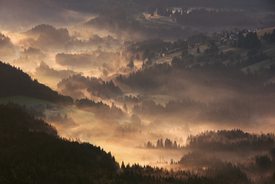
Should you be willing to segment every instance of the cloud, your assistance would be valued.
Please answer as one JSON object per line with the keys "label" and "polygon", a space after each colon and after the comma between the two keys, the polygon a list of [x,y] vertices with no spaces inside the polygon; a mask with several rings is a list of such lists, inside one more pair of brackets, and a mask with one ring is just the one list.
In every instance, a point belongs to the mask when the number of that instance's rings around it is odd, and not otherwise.
{"label": "cloud", "polygon": [[98,50],[103,51],[101,50],[107,51],[105,50],[112,51],[113,51],[120,47],[122,45],[119,40],[109,35],[101,37],[96,34],[92,34],[84,40],[82,36],[83,33],[79,33],[73,32],[72,35],[73,35],[70,40],[69,42],[66,42],[65,47],[66,50],[74,50],[78,51],[83,50]]}
{"label": "cloud", "polygon": [[69,95],[70,96],[76,99],[78,98],[89,97],[87,98],[93,97],[97,98],[99,97],[104,99],[107,98],[114,97],[120,95],[122,95],[122,92],[119,87],[115,86],[113,82],[112,81],[108,82],[103,81],[101,78],[89,77],[85,77],[80,74],[77,74],[65,79],[62,79],[62,81],[58,83],[58,90],[63,94]]}
{"label": "cloud", "polygon": [[58,53],[56,56],[56,63],[57,63],[64,66],[85,67],[93,67],[91,66],[97,67],[101,66],[105,63],[111,63],[115,60],[119,60],[119,55],[115,53],[107,52],[105,52],[97,50],[98,51],[92,51],[94,52],[76,54],[64,53]]}
{"label": "cloud", "polygon": [[56,56],[56,63],[57,63],[64,66],[78,66],[80,67],[91,66],[94,61],[95,63],[95,56],[90,54],[72,54],[58,53]]}
{"label": "cloud", "polygon": [[0,60],[2,59],[9,58],[7,57],[15,55],[16,51],[16,47],[14,45],[11,41],[10,38],[1,33],[0,34]]}
{"label": "cloud", "polygon": [[23,55],[30,56],[44,56],[44,54],[41,50],[37,48],[29,47],[28,49],[24,49],[23,54]]}
{"label": "cloud", "polygon": [[36,75],[43,76],[49,76],[61,78],[66,78],[72,75],[78,74],[76,73],[78,72],[74,72],[73,70],[56,70],[52,68],[51,68],[43,61],[41,61],[40,64],[35,70]]}
{"label": "cloud", "polygon": [[35,40],[36,45],[40,48],[45,50],[49,49],[49,46],[51,49],[58,48],[63,48],[65,43],[69,41],[71,38],[69,34],[69,31],[65,28],[60,28],[58,29],[51,25],[43,24],[36,26],[30,30],[24,33],[27,36],[34,38]]}
{"label": "cloud", "polygon": [[19,58],[15,59],[12,60],[12,64],[16,66],[17,67],[18,67],[24,71],[28,71],[28,73],[31,77],[32,75],[31,71],[32,72],[33,72],[35,67],[37,67],[37,61],[28,57],[29,56],[20,56]]}

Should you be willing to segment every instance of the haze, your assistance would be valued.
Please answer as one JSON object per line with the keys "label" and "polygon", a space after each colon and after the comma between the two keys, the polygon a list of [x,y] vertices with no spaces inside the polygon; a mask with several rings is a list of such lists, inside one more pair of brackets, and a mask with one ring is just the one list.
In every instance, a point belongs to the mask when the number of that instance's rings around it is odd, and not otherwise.
{"label": "haze", "polygon": [[[200,167],[209,168],[220,162],[229,162],[240,167],[254,183],[260,182],[259,178],[270,178],[274,171],[275,162],[270,150],[274,150],[275,112],[274,78],[275,74],[275,3],[271,0],[233,0],[228,2],[215,0],[207,1],[154,0],[150,1],[126,0],[91,1],[63,0],[0,0],[0,60],[22,70],[40,83],[45,84],[60,94],[72,97],[74,101],[72,105],[44,102],[36,98],[20,96],[1,97],[0,103],[11,101],[28,107],[44,103],[45,108],[43,112],[45,121],[55,127],[60,137],[91,143],[111,152],[119,163],[157,166],[169,169],[182,170],[192,170],[202,176],[207,175]],[[255,157],[266,155],[272,160],[272,166],[257,167]]]}

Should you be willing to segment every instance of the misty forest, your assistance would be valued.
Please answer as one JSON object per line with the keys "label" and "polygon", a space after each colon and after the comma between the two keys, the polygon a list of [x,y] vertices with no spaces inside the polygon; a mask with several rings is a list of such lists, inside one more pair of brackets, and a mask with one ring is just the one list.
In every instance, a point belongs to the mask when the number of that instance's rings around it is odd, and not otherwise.
{"label": "misty forest", "polygon": [[23,183],[35,183],[133,184],[275,184],[275,0],[75,0],[0,0],[0,183],[6,184]]}

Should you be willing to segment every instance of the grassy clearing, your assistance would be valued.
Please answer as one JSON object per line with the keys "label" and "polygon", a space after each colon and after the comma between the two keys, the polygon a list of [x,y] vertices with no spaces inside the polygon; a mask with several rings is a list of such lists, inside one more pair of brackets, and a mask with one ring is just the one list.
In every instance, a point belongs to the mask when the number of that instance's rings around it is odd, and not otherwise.
{"label": "grassy clearing", "polygon": [[54,106],[58,106],[58,104],[43,100],[35,98],[28,97],[24,96],[10,96],[12,97],[8,97],[0,98],[0,104],[7,104],[8,102],[12,102],[16,103],[20,105],[26,105],[26,107],[29,107],[33,105],[42,104],[45,106],[48,104]]}
{"label": "grassy clearing", "polygon": [[[265,31],[268,35],[268,33],[272,34],[272,33],[275,28],[275,27],[270,27],[272,28],[268,28],[256,31],[253,31],[253,33],[256,32],[258,37],[261,38],[265,33]],[[243,34],[245,37],[247,33],[244,33],[246,34]]]}
{"label": "grassy clearing", "polygon": [[22,96],[12,96],[10,97],[0,98],[0,104],[6,104],[9,102],[13,102],[18,104],[22,106],[22,105],[26,105],[27,108],[33,105],[42,104],[45,106],[48,104],[52,106],[53,106],[57,107],[58,111],[45,110],[44,113],[48,119],[49,116],[55,116],[59,113],[62,117],[64,117],[66,113],[68,118],[72,118],[76,121],[78,121],[76,123],[84,124],[89,126],[90,124],[93,125],[96,123],[95,115],[94,113],[81,110],[73,106],[68,105],[66,106],[59,106],[58,104],[39,99],[35,98],[28,97]]}
{"label": "grassy clearing", "polygon": [[209,47],[205,44],[203,45],[201,45],[199,46],[200,50],[201,53],[197,53],[197,47],[192,48],[188,49],[188,53],[193,55],[196,56],[202,54],[203,54],[204,50],[208,48]]}
{"label": "grassy clearing", "polygon": [[163,24],[175,25],[178,24],[174,21],[173,20],[172,18],[164,16],[159,16],[161,15],[156,14],[156,11],[154,15],[155,16],[151,16],[151,14],[147,14],[146,12],[146,14],[149,19],[147,20],[151,21],[155,21],[155,22]]}
{"label": "grassy clearing", "polygon": [[274,58],[275,54],[275,46],[272,47],[267,49],[262,52],[265,53],[270,56],[273,56]]}
{"label": "grassy clearing", "polygon": [[268,35],[268,33],[272,34],[272,33],[275,28],[275,27],[271,27],[271,28],[264,29],[262,30],[256,31],[258,37],[262,37],[265,33],[265,31]]}
{"label": "grassy clearing", "polygon": [[247,72],[245,71],[249,68],[251,72],[253,72],[257,70],[261,67],[268,68],[273,64],[275,64],[275,59],[268,59],[266,60],[265,60],[261,62],[251,65],[242,69],[242,71]]}
{"label": "grassy clearing", "polygon": [[172,59],[175,57],[179,57],[181,55],[181,51],[179,52],[178,52],[171,54],[167,55],[156,60],[154,61],[157,63],[165,63],[163,62],[171,63]]}
{"label": "grassy clearing", "polygon": [[150,14],[146,14],[148,18],[147,20],[143,14],[144,13],[140,13],[133,16],[132,19],[139,21],[142,27],[150,29],[156,28],[154,29],[166,29],[168,27],[174,27],[180,25],[176,23],[172,21],[173,20],[169,17],[166,17],[157,15],[155,16],[151,16]]}
{"label": "grassy clearing", "polygon": [[94,113],[82,110],[79,109],[73,106],[66,106],[65,109],[69,109],[73,114],[74,118],[79,121],[81,122],[79,123],[92,123],[92,120],[93,122],[95,118],[95,114]]}

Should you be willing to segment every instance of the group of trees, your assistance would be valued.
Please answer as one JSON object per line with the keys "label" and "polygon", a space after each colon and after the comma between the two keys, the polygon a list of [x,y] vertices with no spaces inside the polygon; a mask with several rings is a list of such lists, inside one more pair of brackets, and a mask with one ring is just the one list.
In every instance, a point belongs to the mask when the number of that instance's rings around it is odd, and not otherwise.
{"label": "group of trees", "polygon": [[208,131],[195,135],[189,135],[186,141],[186,146],[181,147],[175,140],[173,143],[170,139],[166,138],[164,144],[162,139],[157,140],[157,144],[155,145],[148,141],[145,145],[146,148],[151,148],[182,149],[186,149],[206,151],[240,151],[244,150],[249,151],[254,151],[271,150],[274,146],[275,141],[275,137],[273,133],[263,134],[259,135],[246,133],[238,129],[234,130],[227,131],[229,130]]}
{"label": "group of trees", "polygon": [[[248,66],[252,65],[271,58],[270,56],[269,56],[265,53],[261,52],[259,53],[257,49],[252,49],[247,52],[247,56],[249,56],[245,59],[244,59],[241,61],[236,62],[235,65],[239,68],[244,68]],[[272,75],[272,72],[269,73]]]}
{"label": "group of trees", "polygon": [[223,163],[218,167],[211,167],[203,171],[202,170],[196,174],[192,173],[192,175],[190,171],[185,171],[179,170],[173,171],[172,168],[170,172],[166,169],[160,168],[157,167],[153,168],[149,166],[141,166],[137,164],[130,166],[129,163],[126,167],[123,162],[121,168],[123,172],[119,174],[115,181],[118,183],[132,183],[135,181],[134,183],[147,183],[158,184],[156,183],[173,184],[181,183],[188,184],[241,184],[239,183],[246,184],[250,184],[252,183],[248,178],[246,174],[240,170],[240,168],[235,166],[230,163]]}
{"label": "group of trees", "polygon": [[115,98],[116,101],[121,102],[134,103],[136,104],[141,102],[146,99],[146,97],[139,95],[137,95],[137,97],[131,95],[127,96],[129,95],[125,95],[124,97],[119,97]]}
{"label": "group of trees", "polygon": [[232,50],[231,50],[224,52],[222,51],[218,52],[218,50],[214,49],[217,51],[212,52],[208,52],[211,50],[205,50],[207,51],[203,54],[198,55],[196,58],[196,62],[201,62],[199,63],[206,62],[223,62],[227,60],[229,60],[229,64],[234,65],[235,65],[236,62],[239,62],[241,57],[239,53],[236,53]]}
{"label": "group of trees", "polygon": [[194,55],[190,54],[189,55],[187,50],[183,50],[181,54],[180,58],[176,57],[173,58],[171,62],[172,67],[173,66],[177,66],[180,67],[188,65],[193,64],[194,60]]}
{"label": "group of trees", "polygon": [[236,178],[238,182],[247,183],[246,175],[237,168],[232,166],[228,167],[231,170],[221,168],[217,169],[208,168],[208,172],[216,172],[211,174],[203,176],[192,174],[188,171],[179,170],[174,172],[161,168],[153,168],[149,166],[129,165],[125,166],[123,162],[120,168],[111,153],[107,153],[100,148],[87,143],[80,143],[80,141],[67,140],[67,139],[58,137],[56,133],[49,135],[43,131],[51,129],[54,133],[54,128],[41,120],[36,119],[16,106],[5,105],[0,105],[0,146],[1,150],[6,150],[0,152],[0,169],[1,167],[0,180],[1,183],[99,183],[167,183],[165,184],[180,183],[191,184],[196,183],[223,184],[225,180],[221,180],[220,174],[224,173],[231,174],[231,179],[226,180],[226,184],[236,183]]}
{"label": "group of trees", "polygon": [[191,135],[187,137],[187,143],[186,147],[192,149],[196,149],[214,151],[230,151],[241,150],[252,151],[269,150],[274,147],[275,140],[274,142],[275,137],[274,134],[269,133],[267,134],[263,134],[259,135],[246,133],[238,129],[236,130],[223,130],[215,132],[216,131],[207,131],[202,133],[195,136]]}
{"label": "group of trees", "polygon": [[[161,39],[150,39],[140,42],[138,42],[129,46],[127,49],[127,51],[132,53],[133,54],[137,54],[136,59],[142,59],[143,61],[147,59],[150,61],[156,57],[157,56],[161,57],[164,55],[168,55],[179,51],[188,49],[188,45],[187,41],[183,40],[184,39],[179,39],[173,42],[168,42],[164,41]],[[139,56],[141,53],[142,57],[140,58]]]}
{"label": "group of trees", "polygon": [[[165,106],[157,104],[151,100],[146,100],[139,104],[134,105],[133,112],[141,116],[154,119],[154,117],[169,119],[174,119],[171,117],[183,118],[187,118],[188,120],[201,121],[210,121],[214,123],[229,122],[241,122],[245,124],[254,114],[259,114],[266,115],[272,113],[271,107],[274,107],[273,103],[273,99],[268,98],[259,98],[258,97],[259,101],[252,101],[248,99],[239,100],[235,99],[222,100],[218,100],[207,103],[199,101],[188,99],[180,101],[178,100],[172,100],[167,102]],[[267,85],[266,90],[270,90]],[[170,122],[173,123],[174,121]]]}
{"label": "group of trees", "polygon": [[99,78],[82,76],[81,74],[77,74],[61,80],[58,84],[58,88],[62,93],[63,94],[67,94],[75,98],[81,98],[85,95],[82,94],[83,90],[87,90],[92,96],[99,97],[104,99],[118,96],[123,94],[120,88],[114,84],[112,80],[108,82],[109,81],[106,82]]}
{"label": "group of trees", "polygon": [[258,38],[257,34],[255,31],[254,33],[252,32],[247,33],[245,37],[244,37],[242,32],[240,32],[239,31],[238,36],[237,46],[242,48],[251,49],[257,49],[261,48],[261,42]]}
{"label": "group of trees", "polygon": [[180,147],[175,140],[173,143],[170,139],[166,138],[163,144],[163,140],[162,139],[158,139],[156,145],[156,146],[149,141],[145,144],[146,148],[155,148],[159,149],[163,148],[168,149],[176,149]]}
{"label": "group of trees", "polygon": [[113,102],[111,108],[109,105],[105,104],[101,101],[100,102],[96,102],[87,98],[83,99],[77,99],[75,102],[76,107],[90,111],[94,112],[96,115],[102,118],[120,118],[124,116],[124,114],[120,108],[116,107],[114,103]]}
{"label": "group of trees", "polygon": [[[198,114],[192,116],[203,120],[208,120],[216,122],[227,121],[234,121],[239,120],[245,122],[253,114],[269,114],[273,106],[274,99],[268,94],[274,93],[274,84],[263,85],[265,81],[274,76],[274,70],[272,66],[268,69],[262,69],[257,72],[245,73],[239,70],[245,65],[239,66],[238,62],[236,65],[227,66],[220,63],[212,63],[214,64],[194,65],[188,68],[186,67],[175,67],[165,64],[159,64],[149,68],[135,72],[126,77],[121,76],[117,78],[120,82],[127,84],[133,88],[146,90],[153,89],[155,90],[169,85],[169,81],[174,81],[183,78],[192,81],[192,85],[199,85],[208,86],[212,88],[220,88],[233,90],[237,92],[241,95],[248,94],[254,96],[259,100],[252,100],[244,96],[241,100],[233,99],[226,101],[217,101],[209,104],[200,102],[192,101],[186,104],[181,102],[177,103],[171,101],[164,106],[155,104],[153,101],[145,101],[142,103],[138,102],[133,109],[134,113],[145,116],[161,116],[169,114],[178,115],[182,117],[189,112],[197,112]],[[261,57],[259,61],[266,57],[266,54],[261,54],[252,57],[252,58]],[[179,72],[183,75],[179,75],[175,78],[174,73]],[[196,76],[196,72],[201,74]],[[228,55],[231,53],[227,53],[224,55]],[[242,62],[244,65],[246,62]]]}
{"label": "group of trees", "polygon": [[128,123],[126,124],[117,126],[117,127],[114,132],[114,135],[112,136],[117,137],[136,137],[137,135],[142,133],[142,131],[137,128],[133,126],[131,125],[133,124]]}
{"label": "group of trees", "polygon": [[[92,183],[103,180],[106,181],[112,180],[119,167],[111,153],[107,153],[99,147],[96,147],[88,143],[80,143],[77,141],[70,141],[66,139],[58,137],[55,129],[42,120],[37,119],[23,111],[17,107],[0,105],[0,149],[4,151],[0,151],[0,166],[1,170],[0,177],[0,183]],[[51,132],[52,135],[46,134]]]}
{"label": "group of trees", "polygon": [[219,167],[223,165],[223,161],[218,158],[212,157],[208,158],[203,152],[199,151],[192,151],[194,152],[189,152],[189,153],[182,156],[178,163],[179,164],[189,167]]}
{"label": "group of trees", "polygon": [[275,28],[272,33],[273,34],[269,33],[267,35],[266,31],[265,34],[263,35],[263,39],[269,42],[270,43],[274,43],[275,41]]}
{"label": "group of trees", "polygon": [[[219,54],[217,53],[219,49],[218,48],[217,44],[212,40],[209,40],[208,43],[209,47],[208,48],[204,50],[204,54],[202,55],[198,55],[196,59],[197,62],[207,62],[211,61],[211,57],[216,59],[217,57],[218,59]],[[173,66],[182,67],[187,66],[194,63],[195,59],[194,55],[188,53],[188,51],[187,49],[182,51],[180,58],[176,57],[173,58],[171,62],[172,67]],[[200,49],[201,48],[197,47],[197,53],[201,53]],[[223,59],[224,61],[224,58],[220,58]]]}
{"label": "group of trees", "polygon": [[143,101],[139,106],[138,104],[133,107],[133,112],[137,114],[146,115],[150,116],[151,115],[162,115],[166,116],[168,114],[176,116],[180,114],[184,115],[185,113],[187,114],[195,110],[199,111],[207,107],[207,104],[197,101],[189,99],[186,99],[182,100],[172,100],[167,103],[166,104],[165,106],[158,104],[157,104],[152,100],[147,100]]}
{"label": "group of trees", "polygon": [[[136,38],[132,35],[142,35],[143,38],[153,38],[151,37],[160,38],[171,38],[175,39],[182,38],[186,38],[189,36],[194,35],[195,31],[188,28],[184,28],[184,30],[181,26],[175,25],[159,24],[155,24],[145,25],[142,21],[135,19],[129,19],[129,16],[125,13],[125,9],[117,9],[113,10],[107,10],[102,13],[97,17],[91,20],[84,24],[84,26],[95,27],[99,29],[106,29],[120,36],[123,35],[122,34],[132,40]],[[148,12],[152,14],[154,10],[149,7]]]}

